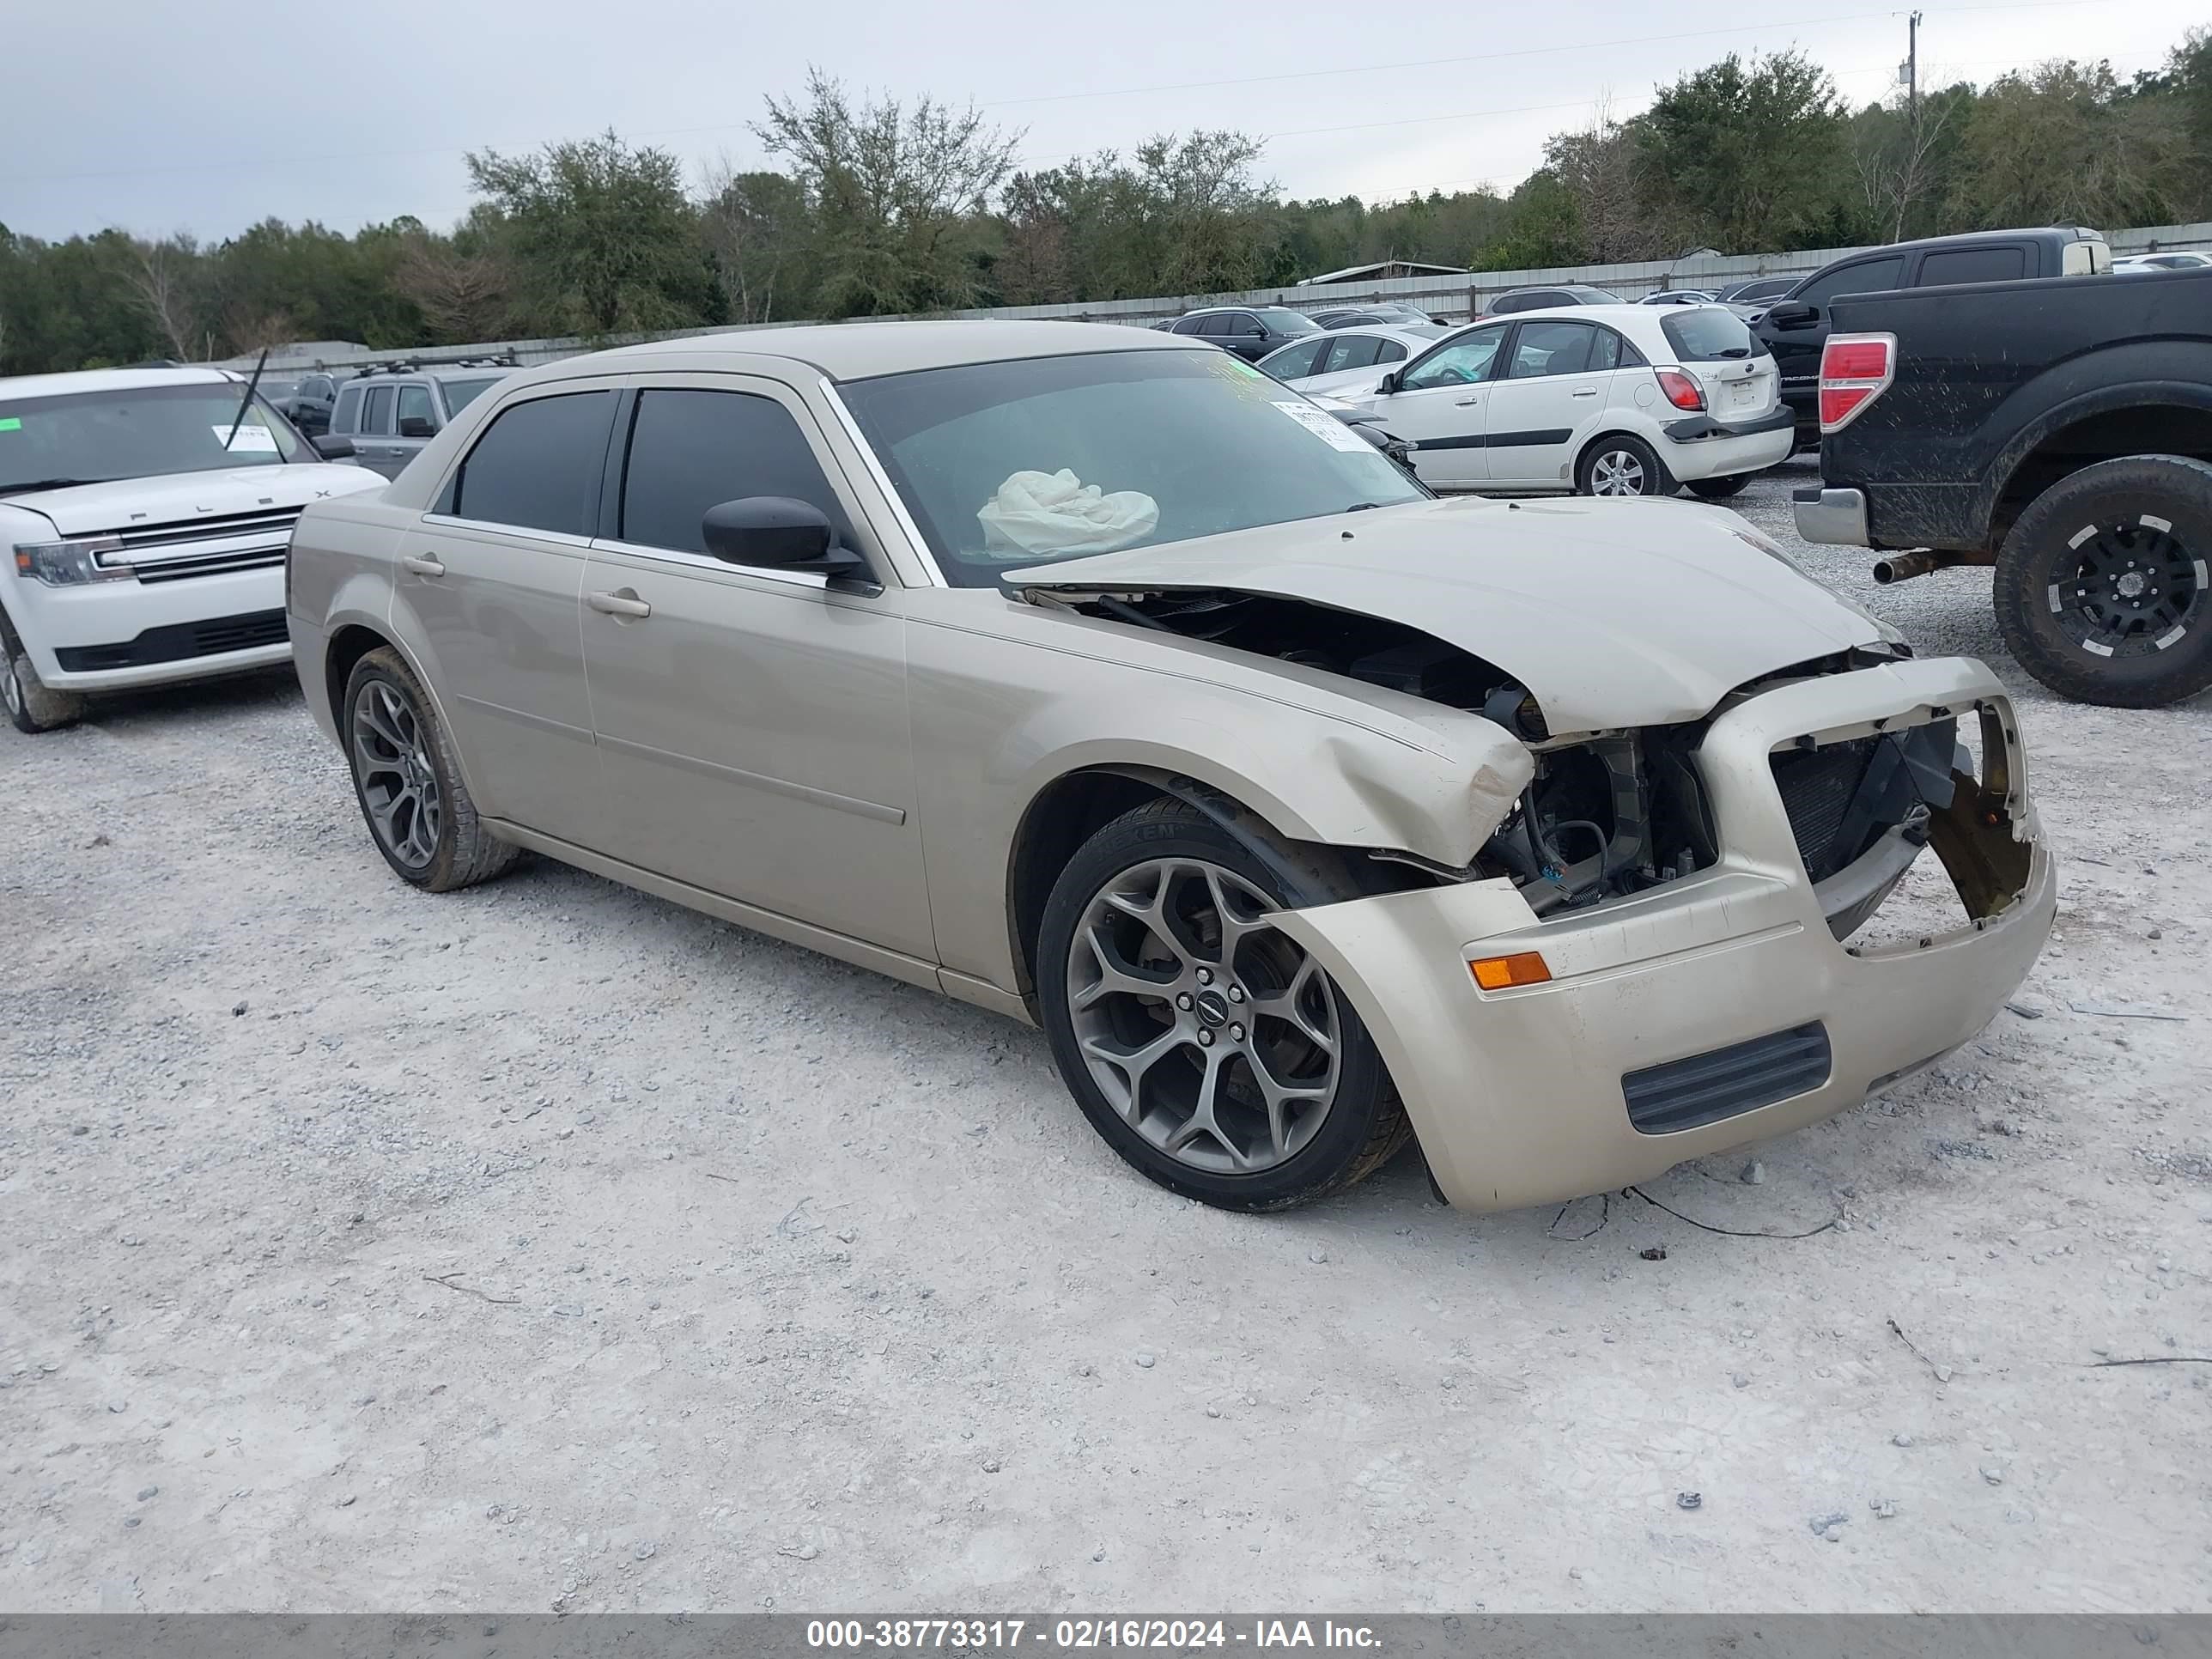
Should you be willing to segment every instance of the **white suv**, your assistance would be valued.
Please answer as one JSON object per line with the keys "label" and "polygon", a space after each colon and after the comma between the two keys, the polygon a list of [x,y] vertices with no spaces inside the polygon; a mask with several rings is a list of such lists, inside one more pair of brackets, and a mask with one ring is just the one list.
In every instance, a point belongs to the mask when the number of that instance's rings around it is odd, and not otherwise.
{"label": "white suv", "polygon": [[1518,313],[1457,331],[1365,388],[1338,386],[1328,395],[1353,404],[1394,436],[1413,442],[1417,473],[1433,488],[1517,493],[1560,490],[1607,495],[1666,495],[1683,486],[1706,500],[1732,496],[1756,472],[1787,459],[1794,447],[1793,411],[1779,399],[1776,360],[1735,313],[1723,305],[1586,306]]}
{"label": "white suv", "polygon": [[307,501],[380,487],[385,480],[362,468],[330,464],[236,374],[216,369],[152,368],[0,378],[0,700],[16,729],[31,733],[68,724],[82,714],[84,696],[277,665],[289,661],[283,569],[294,522]]}

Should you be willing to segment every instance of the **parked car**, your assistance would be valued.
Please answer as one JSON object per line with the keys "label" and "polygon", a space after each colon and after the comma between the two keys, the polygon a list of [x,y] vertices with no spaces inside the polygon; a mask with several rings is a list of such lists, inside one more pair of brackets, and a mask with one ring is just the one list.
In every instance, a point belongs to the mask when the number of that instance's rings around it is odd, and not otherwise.
{"label": "parked car", "polygon": [[2121,257],[2112,260],[2112,270],[2117,273],[2132,274],[2145,271],[2212,268],[2212,254],[2184,250]]}
{"label": "parked car", "polygon": [[289,659],[282,574],[287,542],[302,503],[375,488],[381,481],[349,466],[329,465],[240,375],[207,368],[90,371],[0,380],[0,701],[16,730],[31,734],[70,724],[83,712],[88,696],[270,666]]}
{"label": "parked car", "polygon": [[319,371],[300,377],[276,405],[302,434],[313,437],[328,432],[337,393],[338,377],[329,372]]}
{"label": "parked car", "polygon": [[1830,331],[1829,308],[1840,295],[2093,274],[2110,269],[2111,252],[2100,231],[2067,227],[1978,233],[1899,243],[1845,256],[1802,279],[1783,299],[1771,303],[1753,327],[1777,362],[1782,378],[1782,396],[1796,415],[1799,445],[1809,447],[1820,441],[1818,391],[1823,347]]}
{"label": "parked car", "polygon": [[1875,580],[1898,581],[1956,565],[1993,565],[1996,617],[2014,656],[2039,681],[2071,699],[2124,708],[2163,705],[2212,688],[2212,270],[2148,273],[2120,283],[2086,279],[1858,295],[1836,301],[1820,385],[1822,484],[1795,492],[1798,529],[1808,540],[1885,550]]}
{"label": "parked car", "polygon": [[1196,337],[1254,363],[1292,340],[1318,331],[1318,326],[1303,313],[1281,307],[1207,308],[1187,313],[1170,325],[1169,332]]}
{"label": "parked car", "polygon": [[[485,880],[527,848],[1043,1028],[1066,1085],[1115,1152],[1164,1187],[1231,1209],[1274,1210],[1350,1185],[1413,1138],[1449,1202],[1494,1210],[1621,1188],[1679,1163],[1846,1110],[1974,1036],[2028,970],[2050,927],[2054,890],[2002,683],[1976,662],[1908,657],[1893,632],[1802,574],[1735,515],[1696,507],[1437,501],[1312,403],[1179,337],[1069,324],[965,321],[805,328],[661,342],[560,362],[508,379],[462,412],[386,491],[317,505],[295,538],[291,614],[299,674],[315,718],[347,758],[373,844],[400,879],[436,891]],[[1913,947],[1850,953],[1845,944],[1923,849],[1975,878],[1954,927]],[[1960,719],[1988,745],[1978,769],[1959,767]]]}
{"label": "parked car", "polygon": [[1764,304],[1784,295],[1802,279],[1795,276],[1754,277],[1728,285],[1719,289],[1714,296],[1720,302],[1735,306],[1753,306],[1763,308]]}
{"label": "parked car", "polygon": [[1570,306],[1617,306],[1626,303],[1620,296],[1594,286],[1571,285],[1523,288],[1506,291],[1496,296],[1478,314],[1478,318],[1508,314]]}
{"label": "parked car", "polygon": [[1407,303],[1385,301],[1361,307],[1346,307],[1307,311],[1304,313],[1325,331],[1355,326],[1431,325],[1434,319],[1425,312]]}
{"label": "parked car", "polygon": [[1414,443],[1418,473],[1431,488],[1662,495],[1684,485],[1707,500],[1733,496],[1753,474],[1788,457],[1793,418],[1778,399],[1775,367],[1741,320],[1724,307],[1650,307],[1626,305],[1533,313],[1461,330],[1363,392],[1339,385],[1331,394],[1370,411],[1385,428]]}
{"label": "parked car", "polygon": [[1381,371],[1423,350],[1453,331],[1436,324],[1411,326],[1376,325],[1329,331],[1293,342],[1261,360],[1258,367],[1271,376],[1310,395],[1346,386],[1371,387]]}
{"label": "parked car", "polygon": [[351,439],[358,463],[389,478],[396,477],[427,442],[474,399],[516,368],[512,360],[481,359],[433,365],[409,362],[369,368],[340,388],[329,428],[332,434]]}
{"label": "parked car", "polygon": [[1697,289],[1680,289],[1658,291],[1644,296],[1638,303],[1647,306],[1663,305],[1705,304],[1717,301],[1718,295],[1715,290]]}

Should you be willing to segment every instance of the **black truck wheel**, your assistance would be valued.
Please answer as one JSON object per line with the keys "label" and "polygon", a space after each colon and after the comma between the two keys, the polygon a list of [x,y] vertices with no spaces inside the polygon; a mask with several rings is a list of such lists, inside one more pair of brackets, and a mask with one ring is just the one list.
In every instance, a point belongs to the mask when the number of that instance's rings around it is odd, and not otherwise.
{"label": "black truck wheel", "polygon": [[2207,584],[2207,561],[2212,559],[2212,465],[2185,457],[2154,454],[2096,463],[2067,476],[2034,501],[2015,522],[2001,550],[1995,572],[1994,602],[1999,627],[2016,659],[2037,680],[2070,699],[2106,706],[2145,708],[2166,705],[2212,688],[2212,584]]}

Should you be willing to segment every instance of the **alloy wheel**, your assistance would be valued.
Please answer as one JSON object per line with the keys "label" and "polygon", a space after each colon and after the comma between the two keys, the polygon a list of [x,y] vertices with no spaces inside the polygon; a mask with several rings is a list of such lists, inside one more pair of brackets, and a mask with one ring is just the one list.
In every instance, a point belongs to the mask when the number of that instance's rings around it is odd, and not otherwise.
{"label": "alloy wheel", "polygon": [[1602,496],[1638,496],[1646,493],[1646,471],[1640,459],[1633,453],[1624,449],[1602,453],[1593,460],[1590,475],[1591,494]]}
{"label": "alloy wheel", "polygon": [[2172,532],[2140,521],[2091,526],[2074,537],[2047,592],[2048,604],[2062,631],[2080,648],[2106,658],[2152,654],[2179,642],[2208,605],[2202,563]]}
{"label": "alloy wheel", "polygon": [[1118,873],[1092,897],[1076,931],[1066,964],[1067,1005],[1076,1041],[1092,1079],[1114,1109],[1153,1147],[1188,1167],[1217,1174],[1250,1174],[1285,1162],[1310,1143],[1335,1101],[1342,1066],[1343,1028],[1335,988],[1322,966],[1272,923],[1275,903],[1239,875],[1205,860],[1174,857],[1143,862]]}
{"label": "alloy wheel", "polygon": [[407,701],[387,682],[373,678],[362,686],[355,702],[351,724],[354,763],[362,794],[376,834],[388,853],[412,870],[427,866],[435,856],[443,814],[442,798],[421,720]]}

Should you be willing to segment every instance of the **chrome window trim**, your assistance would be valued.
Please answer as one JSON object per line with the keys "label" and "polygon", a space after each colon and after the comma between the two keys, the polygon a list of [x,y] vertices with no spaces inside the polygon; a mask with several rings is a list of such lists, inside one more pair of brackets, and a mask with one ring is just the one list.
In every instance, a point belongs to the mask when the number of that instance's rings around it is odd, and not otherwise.
{"label": "chrome window trim", "polygon": [[441,527],[514,536],[586,550],[593,544],[591,537],[491,520],[481,520],[427,512],[421,515],[421,523]]}
{"label": "chrome window trim", "polygon": [[888,502],[896,520],[933,586],[943,588],[950,586],[928,544],[896,489],[830,380],[825,376],[817,380],[818,389],[858,452],[873,483]]}
{"label": "chrome window trim", "polygon": [[820,573],[779,570],[775,568],[737,563],[707,555],[622,542],[612,538],[597,538],[587,544],[592,552],[615,552],[689,568],[757,578],[814,591],[827,591],[829,579]]}

